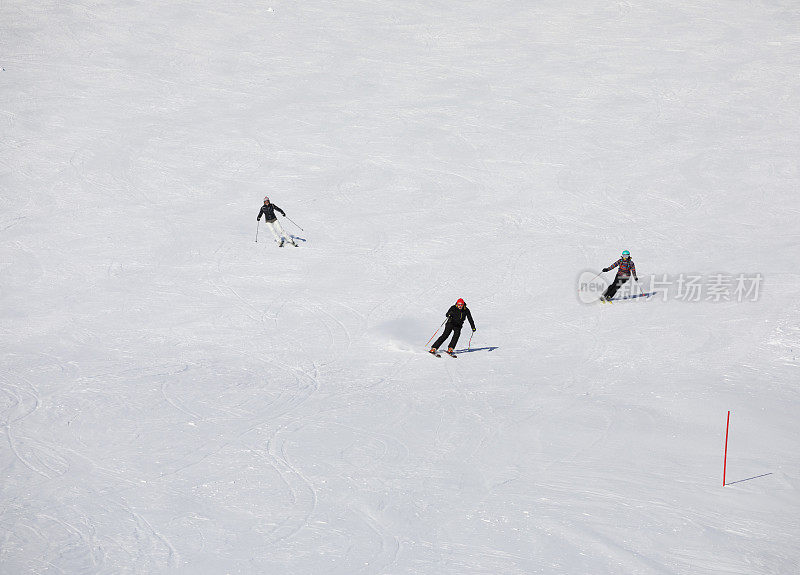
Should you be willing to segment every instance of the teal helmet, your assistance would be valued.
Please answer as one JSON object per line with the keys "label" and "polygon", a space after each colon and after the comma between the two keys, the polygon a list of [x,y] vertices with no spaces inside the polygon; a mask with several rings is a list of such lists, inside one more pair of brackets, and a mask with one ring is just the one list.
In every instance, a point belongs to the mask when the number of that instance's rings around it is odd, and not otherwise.
{"label": "teal helmet", "polygon": [[622,252],[622,256],[630,256],[630,252],[627,250],[625,250]]}

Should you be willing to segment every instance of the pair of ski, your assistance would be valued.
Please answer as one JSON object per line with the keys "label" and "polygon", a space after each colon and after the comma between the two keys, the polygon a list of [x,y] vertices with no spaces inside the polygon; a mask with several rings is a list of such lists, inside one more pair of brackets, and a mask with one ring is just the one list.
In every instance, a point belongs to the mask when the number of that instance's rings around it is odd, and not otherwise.
{"label": "pair of ski", "polygon": [[[282,240],[279,245],[278,247],[283,247],[286,241]],[[295,247],[300,247],[293,241],[290,243]]]}
{"label": "pair of ski", "polygon": [[657,292],[648,292],[646,293],[635,294],[614,299],[608,299],[600,298],[600,303],[608,303],[610,304],[615,301],[621,301],[635,299],[639,298],[643,298],[647,299]]}
{"label": "pair of ski", "polygon": [[[430,351],[428,352],[438,358],[441,358],[441,353],[437,352]],[[454,358],[457,358],[457,355],[455,353],[447,352],[446,350],[445,354],[449,355]]]}

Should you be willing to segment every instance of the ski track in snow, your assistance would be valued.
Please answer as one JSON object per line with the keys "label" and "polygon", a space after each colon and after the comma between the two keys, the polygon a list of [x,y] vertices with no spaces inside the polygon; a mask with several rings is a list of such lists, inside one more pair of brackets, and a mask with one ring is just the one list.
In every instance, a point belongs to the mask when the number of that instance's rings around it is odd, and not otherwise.
{"label": "ski track in snow", "polygon": [[376,536],[380,542],[380,546],[370,559],[364,562],[364,566],[355,573],[372,573],[391,572],[390,568],[396,563],[400,547],[399,539],[384,525],[377,519],[371,515],[368,510],[355,510],[356,513]]}
{"label": "ski track in snow", "polygon": [[35,413],[41,407],[41,398],[36,388],[28,380],[21,380],[19,384],[12,381],[20,377],[4,370],[0,375],[0,393],[5,396],[6,400],[0,415],[9,447],[14,455],[25,467],[46,478],[51,478],[66,473],[68,466],[65,460],[58,455],[58,449],[33,439],[21,436],[17,437],[14,429],[21,421]]}

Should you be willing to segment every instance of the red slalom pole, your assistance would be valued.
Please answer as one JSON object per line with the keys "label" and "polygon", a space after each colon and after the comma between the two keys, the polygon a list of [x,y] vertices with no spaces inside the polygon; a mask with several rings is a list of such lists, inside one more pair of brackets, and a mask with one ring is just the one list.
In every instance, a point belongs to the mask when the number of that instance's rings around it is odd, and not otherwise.
{"label": "red slalom pole", "polygon": [[730,417],[730,411],[727,412],[726,434],[725,441],[724,457],[723,476],[723,486],[727,485],[726,484],[726,467],[727,457],[728,437]]}

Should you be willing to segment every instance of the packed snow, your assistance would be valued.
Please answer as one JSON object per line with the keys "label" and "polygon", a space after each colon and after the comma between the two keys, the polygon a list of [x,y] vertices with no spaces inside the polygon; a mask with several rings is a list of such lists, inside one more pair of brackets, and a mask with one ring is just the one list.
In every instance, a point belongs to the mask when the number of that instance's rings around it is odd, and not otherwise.
{"label": "packed snow", "polygon": [[[792,1],[643,1],[262,1],[4,0],[0,13],[0,574],[240,573],[361,575],[700,574],[782,575],[800,573],[800,485],[798,364],[800,301],[800,5]],[[462,330],[457,359],[429,356],[426,347],[457,298],[465,299],[478,328]],[[596,299],[614,272],[594,276],[619,258],[629,248],[640,275],[619,296],[654,290],[656,295],[601,304]],[[278,219],[299,245],[280,248],[257,215],[265,194],[287,214]]]}

